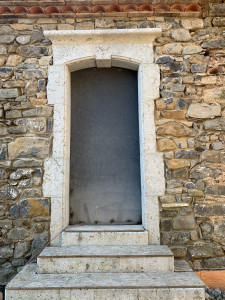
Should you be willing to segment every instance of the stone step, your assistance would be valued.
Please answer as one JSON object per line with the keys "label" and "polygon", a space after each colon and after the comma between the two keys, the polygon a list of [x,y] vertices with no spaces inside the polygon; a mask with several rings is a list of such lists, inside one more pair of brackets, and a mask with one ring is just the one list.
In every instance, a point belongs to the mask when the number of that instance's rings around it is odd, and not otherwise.
{"label": "stone step", "polygon": [[204,285],[200,279],[192,272],[182,272],[136,273],[105,273],[103,277],[100,273],[56,274],[37,274],[37,265],[29,264],[6,286],[6,300],[32,300],[36,299],[49,300],[106,300],[158,300],[162,299],[171,300],[201,300],[205,299]]}
{"label": "stone step", "polygon": [[175,259],[174,262],[174,271],[177,272],[188,272],[192,271],[192,270],[187,261]]}
{"label": "stone step", "polygon": [[42,273],[77,273],[75,272],[92,273],[100,272],[107,273],[120,272],[124,273],[137,272],[154,272],[165,271],[170,272],[174,271],[174,258],[172,253],[167,246],[157,245],[150,245],[146,246],[86,246],[64,247],[48,247],[39,255],[38,260],[39,272]]}
{"label": "stone step", "polygon": [[142,225],[101,225],[99,226],[72,226],[65,230],[62,234],[62,246],[66,247],[71,246],[93,246],[116,245],[148,245],[148,231],[145,230]]}

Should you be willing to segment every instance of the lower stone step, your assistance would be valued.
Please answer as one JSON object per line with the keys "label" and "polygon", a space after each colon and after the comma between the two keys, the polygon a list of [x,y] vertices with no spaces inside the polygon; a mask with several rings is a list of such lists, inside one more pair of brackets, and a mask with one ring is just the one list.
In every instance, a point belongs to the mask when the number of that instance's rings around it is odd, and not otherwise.
{"label": "lower stone step", "polygon": [[99,225],[99,226],[96,225],[92,226],[72,226],[64,231],[62,234],[62,246],[66,247],[71,246],[93,246],[116,245],[148,245],[148,231],[145,230],[142,225]]}
{"label": "lower stone step", "polygon": [[150,245],[146,246],[87,246],[65,247],[48,247],[42,251],[38,258],[39,273],[77,273],[75,272],[91,273],[102,272],[107,273],[120,272],[124,273],[139,272],[154,272],[165,271],[170,272],[174,271],[174,259],[173,254],[167,246],[159,245]]}
{"label": "lower stone step", "polygon": [[34,300],[38,299],[47,300],[109,300],[158,300],[162,299],[167,300],[201,300],[205,299],[204,285],[200,279],[192,272],[179,272],[175,273],[171,272],[147,273],[106,273],[103,275],[98,273],[72,274],[37,274],[37,265],[30,264],[23,269],[6,287],[6,300]]}

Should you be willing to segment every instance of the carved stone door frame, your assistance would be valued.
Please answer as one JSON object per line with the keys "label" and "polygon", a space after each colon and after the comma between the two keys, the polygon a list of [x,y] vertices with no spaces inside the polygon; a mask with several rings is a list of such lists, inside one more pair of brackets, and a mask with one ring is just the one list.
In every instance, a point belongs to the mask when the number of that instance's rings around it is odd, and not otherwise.
{"label": "carved stone door frame", "polygon": [[[158,197],[164,195],[165,186],[163,158],[161,153],[157,153],[154,114],[154,102],[159,96],[160,75],[158,65],[154,64],[153,40],[161,35],[161,29],[121,29],[110,30],[51,31],[45,31],[44,35],[52,41],[53,59],[53,65],[49,67],[47,92],[48,104],[54,106],[52,157],[45,159],[44,165],[43,192],[45,197],[51,197],[51,238],[69,224],[69,212],[70,144],[70,121],[71,85],[70,73],[78,70],[95,67],[119,67],[138,71],[138,90],[139,124],[140,155],[141,173],[142,225],[149,233],[149,244],[160,244],[159,219],[159,208]],[[59,246],[60,240],[56,239],[53,244]]]}

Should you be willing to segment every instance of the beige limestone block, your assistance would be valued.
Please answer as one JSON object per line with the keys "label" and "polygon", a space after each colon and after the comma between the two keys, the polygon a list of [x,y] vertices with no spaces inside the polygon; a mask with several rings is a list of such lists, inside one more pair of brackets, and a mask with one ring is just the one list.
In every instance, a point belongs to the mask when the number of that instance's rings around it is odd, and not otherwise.
{"label": "beige limestone block", "polygon": [[174,158],[174,152],[173,151],[169,151],[169,152],[164,153],[164,155],[166,159],[170,159]]}
{"label": "beige limestone block", "polygon": [[183,207],[187,207],[191,204],[185,203],[165,203],[167,204],[162,204],[162,207],[165,208],[176,208]]}
{"label": "beige limestone block", "polygon": [[194,19],[190,18],[187,18],[189,19],[181,19],[181,23],[182,27],[189,30],[193,30],[200,29],[204,28],[204,24],[202,19],[192,18]]}
{"label": "beige limestone block", "polygon": [[174,188],[168,188],[166,189],[166,193],[175,195],[176,194],[182,194],[183,189],[181,188],[183,187],[178,187]]}
{"label": "beige limestone block", "polygon": [[28,130],[32,133],[42,133],[46,131],[46,118],[41,117],[39,118],[32,118],[26,119],[26,125]]}
{"label": "beige limestone block", "polygon": [[208,89],[204,89],[203,93],[204,101],[205,102],[210,102],[215,101],[221,103],[219,102],[224,102],[225,96],[225,87],[215,87],[217,88]]}
{"label": "beige limestone block", "polygon": [[187,139],[185,138],[175,138],[174,141],[177,146],[178,147],[182,149],[187,148]]}
{"label": "beige limestone block", "polygon": [[175,101],[174,101],[171,103],[166,103],[163,99],[159,99],[155,101],[157,109],[158,110],[168,109],[166,110],[174,109],[175,107]]}
{"label": "beige limestone block", "polygon": [[163,22],[156,24],[156,28],[160,28],[165,31],[170,30],[172,27],[172,23],[164,22],[163,20]]}
{"label": "beige limestone block", "polygon": [[39,61],[39,65],[42,66],[48,66],[50,63],[52,59],[52,57],[50,56],[44,56],[40,58]]}
{"label": "beige limestone block", "polygon": [[0,54],[2,55],[7,53],[7,48],[5,46],[1,45],[0,46]]}
{"label": "beige limestone block", "polygon": [[184,78],[183,76],[182,83],[185,84],[193,84],[194,82],[194,77],[192,76],[185,76]]}
{"label": "beige limestone block", "polygon": [[217,81],[217,77],[215,76],[204,76],[199,80],[195,80],[195,83],[199,85],[210,85],[214,84],[212,85],[216,84]]}
{"label": "beige limestone block", "polygon": [[44,138],[26,137],[19,137],[21,138],[16,138],[14,142],[9,143],[8,148],[9,159],[22,158],[27,158],[32,157],[43,158],[48,156],[49,154],[50,143],[48,139]]}
{"label": "beige limestone block", "polygon": [[171,36],[173,40],[174,38],[174,41],[181,42],[187,42],[191,40],[191,36],[189,30],[185,29],[175,29],[171,31]]}
{"label": "beige limestone block", "polygon": [[208,62],[208,58],[207,60],[206,57],[202,55],[197,55],[197,54],[195,55],[191,55],[193,56],[188,55],[183,58],[185,58],[189,60],[189,63],[194,64],[198,64],[206,62]]}
{"label": "beige limestone block", "polygon": [[175,200],[175,196],[173,195],[164,195],[166,196],[161,196],[160,198],[160,202],[164,204],[169,203],[173,203],[177,200]]}
{"label": "beige limestone block", "polygon": [[17,66],[23,59],[21,56],[17,55],[10,55],[7,60],[6,65],[7,66]]}
{"label": "beige limestone block", "polygon": [[189,216],[178,216],[174,218],[173,228],[176,230],[186,230],[184,229],[188,230],[195,229],[195,220],[193,216],[191,215]]}
{"label": "beige limestone block", "polygon": [[190,166],[190,162],[188,160],[184,159],[170,159],[172,160],[168,160],[166,163],[168,167],[168,168],[173,169],[177,169],[181,168],[188,167]]}
{"label": "beige limestone block", "polygon": [[223,27],[225,26],[225,17],[216,17],[214,18],[213,19],[213,24],[214,26]]}
{"label": "beige limestone block", "polygon": [[38,24],[57,24],[57,18],[38,18],[37,23]]}
{"label": "beige limestone block", "polygon": [[57,29],[57,25],[55,24],[44,24],[42,25],[41,26],[42,30],[56,30]]}
{"label": "beige limestone block", "polygon": [[24,87],[25,84],[23,80],[7,80],[9,81],[5,81],[3,85],[3,87],[8,88]]}
{"label": "beige limestone block", "polygon": [[175,110],[173,111],[165,111],[161,112],[161,115],[166,118],[169,119],[185,119],[185,112],[182,110]]}
{"label": "beige limestone block", "polygon": [[194,104],[191,104],[188,109],[187,114],[188,117],[203,119],[213,118],[221,115],[221,107],[217,105],[210,105],[203,103],[198,103]]}
{"label": "beige limestone block", "polygon": [[36,106],[37,105],[46,105],[47,103],[47,99],[42,99],[30,98],[31,105],[32,104]]}
{"label": "beige limestone block", "polygon": [[4,65],[6,59],[4,57],[0,57],[0,67]]}
{"label": "beige limestone block", "polygon": [[166,138],[162,139],[159,139],[157,142],[158,150],[160,151],[164,151],[173,150],[177,148],[177,147],[173,140]]}
{"label": "beige limestone block", "polygon": [[183,55],[194,54],[199,53],[203,50],[201,46],[193,45],[189,45],[185,47],[184,48],[182,55],[183,53]]}
{"label": "beige limestone block", "polygon": [[28,96],[35,96],[38,91],[38,89],[37,82],[34,80],[26,80],[25,83],[25,94]]}
{"label": "beige limestone block", "polygon": [[76,24],[76,30],[93,30],[94,28],[94,22],[92,21],[86,21]]}
{"label": "beige limestone block", "polygon": [[30,43],[30,35],[21,35],[17,37],[16,40],[19,44],[24,45]]}
{"label": "beige limestone block", "polygon": [[11,28],[12,28],[16,30],[22,31],[31,30],[33,29],[33,25],[21,24],[11,24]]}
{"label": "beige limestone block", "polygon": [[38,100],[39,99],[46,99],[47,97],[47,93],[45,91],[41,91],[36,94]]}
{"label": "beige limestone block", "polygon": [[58,30],[73,30],[74,29],[74,25],[68,24],[59,24],[58,26]]}
{"label": "beige limestone block", "polygon": [[164,45],[162,49],[162,53],[167,54],[175,55],[179,54],[178,55],[182,53],[183,49],[183,46],[181,44],[177,43],[172,43],[174,44],[168,44]]}
{"label": "beige limestone block", "polygon": [[193,197],[200,197],[204,195],[204,192],[201,190],[193,189],[189,189],[188,191],[188,195],[189,195]]}
{"label": "beige limestone block", "polygon": [[62,20],[66,22],[64,23],[70,24],[74,24],[74,18],[67,18],[64,20]]}
{"label": "beige limestone block", "polygon": [[95,27],[98,28],[113,28],[115,27],[115,23],[114,23],[113,19],[101,18],[100,19],[96,19],[95,22]]}
{"label": "beige limestone block", "polygon": [[26,59],[25,59],[24,63],[29,64],[36,64],[37,62],[37,58],[28,58]]}
{"label": "beige limestone block", "polygon": [[19,18],[18,21],[19,24],[32,24],[36,22],[36,20],[35,19],[31,19]]}
{"label": "beige limestone block", "polygon": [[176,137],[183,136],[194,136],[195,134],[193,129],[189,128],[183,124],[179,122],[171,121],[172,122],[167,122],[165,125],[158,127],[157,132],[157,134],[162,135],[171,135]]}

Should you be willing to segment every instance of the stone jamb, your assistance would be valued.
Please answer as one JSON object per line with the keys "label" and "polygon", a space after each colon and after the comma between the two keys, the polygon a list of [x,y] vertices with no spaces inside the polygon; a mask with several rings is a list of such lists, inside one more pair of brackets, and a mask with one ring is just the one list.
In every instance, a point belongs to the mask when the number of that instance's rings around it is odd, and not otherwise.
{"label": "stone jamb", "polygon": [[[160,244],[159,219],[159,208],[158,197],[164,195],[165,188],[164,167],[162,153],[158,153],[156,147],[156,141],[154,115],[154,100],[159,97],[159,90],[160,78],[158,65],[154,64],[153,40],[161,35],[161,29],[125,30],[93,30],[71,31],[45,31],[44,34],[53,42],[53,66],[49,67],[47,92],[48,96],[48,103],[54,106],[53,144],[51,157],[46,159],[44,164],[43,195],[51,198],[51,224],[50,229],[52,238],[65,227],[69,224],[69,183],[70,173],[69,169],[70,147],[70,112],[71,92],[70,85],[71,81],[70,74],[77,70],[94,67],[121,67],[138,71],[139,128],[140,134],[140,153],[142,200],[142,225],[149,233],[149,244]],[[53,245],[60,245],[60,239],[53,241]]]}

